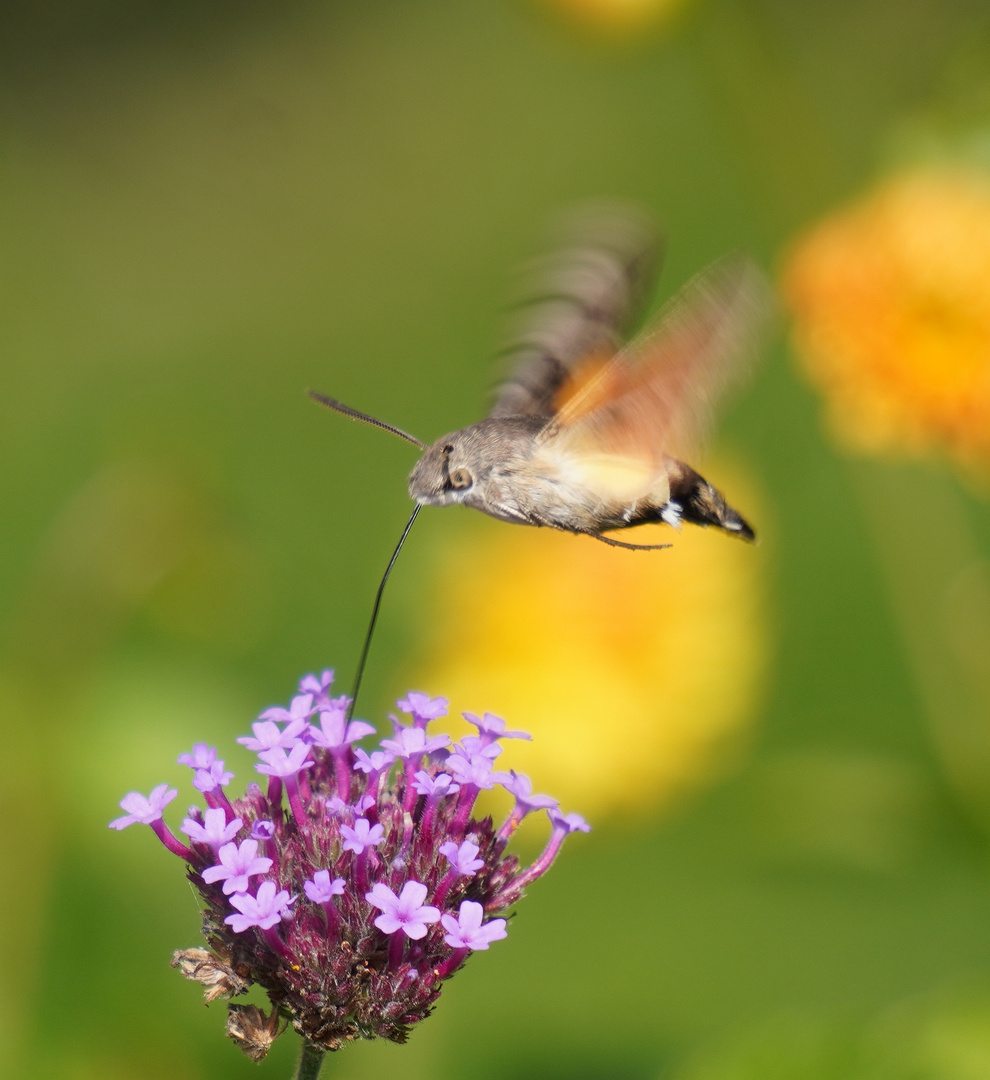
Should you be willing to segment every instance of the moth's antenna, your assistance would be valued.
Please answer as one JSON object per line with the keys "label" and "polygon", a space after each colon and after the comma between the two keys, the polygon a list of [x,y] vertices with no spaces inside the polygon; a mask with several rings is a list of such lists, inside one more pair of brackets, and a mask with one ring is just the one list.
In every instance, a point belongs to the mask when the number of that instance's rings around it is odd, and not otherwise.
{"label": "moth's antenna", "polygon": [[421,449],[425,449],[425,444],[413,436],[388,423],[360,412],[334,399],[311,390],[306,391],[310,398],[326,407],[351,418],[385,430],[411,443]]}
{"label": "moth's antenna", "polygon": [[393,566],[421,508],[417,502],[385,570],[377,591],[367,632],[358,664],[351,701],[346,714],[347,722],[351,719],[360,688],[373,634],[376,624],[385,586]]}

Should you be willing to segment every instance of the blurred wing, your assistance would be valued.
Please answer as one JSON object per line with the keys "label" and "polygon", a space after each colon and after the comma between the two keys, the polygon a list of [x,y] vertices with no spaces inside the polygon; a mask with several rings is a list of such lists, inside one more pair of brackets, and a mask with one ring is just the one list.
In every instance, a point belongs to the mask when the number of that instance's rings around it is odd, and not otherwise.
{"label": "blurred wing", "polygon": [[574,377],[562,384],[555,398],[556,413],[545,433],[569,453],[628,462],[633,466],[662,473],[664,456],[691,457],[708,426],[718,397],[745,374],[768,307],[768,289],[760,272],[743,256],[730,256],[715,263],[690,282],[661,310],[654,327],[608,361],[575,367]]}
{"label": "blurred wing", "polygon": [[502,353],[508,357],[510,374],[498,391],[490,416],[495,417],[526,415],[552,417],[555,396],[579,363],[589,356],[613,355],[621,342],[623,332],[636,314],[648,286],[652,283],[660,246],[657,227],[643,212],[634,207],[599,205],[573,210],[561,224],[557,251],[530,266],[524,291],[528,298],[519,310],[511,343]]}

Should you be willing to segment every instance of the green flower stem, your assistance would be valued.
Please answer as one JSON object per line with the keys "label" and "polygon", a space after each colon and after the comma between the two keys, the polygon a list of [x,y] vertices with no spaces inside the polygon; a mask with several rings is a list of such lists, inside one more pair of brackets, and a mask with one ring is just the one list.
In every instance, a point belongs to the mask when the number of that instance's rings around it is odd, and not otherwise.
{"label": "green flower stem", "polygon": [[852,468],[887,579],[894,613],[925,709],[934,748],[962,806],[983,829],[990,832],[990,636],[990,567],[974,535],[964,494],[953,477],[935,464],[875,462],[857,462]]}
{"label": "green flower stem", "polygon": [[326,1053],[326,1051],[304,1038],[296,1071],[293,1080],[317,1080],[321,1070]]}

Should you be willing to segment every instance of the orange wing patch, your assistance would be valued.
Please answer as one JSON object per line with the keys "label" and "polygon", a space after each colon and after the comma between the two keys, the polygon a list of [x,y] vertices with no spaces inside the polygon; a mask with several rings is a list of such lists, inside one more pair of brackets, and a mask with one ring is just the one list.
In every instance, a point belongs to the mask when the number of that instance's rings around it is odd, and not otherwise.
{"label": "orange wing patch", "polygon": [[618,391],[620,373],[611,362],[615,356],[612,351],[601,350],[589,354],[576,363],[554,397],[552,405],[556,420],[565,425],[573,423],[613,399]]}

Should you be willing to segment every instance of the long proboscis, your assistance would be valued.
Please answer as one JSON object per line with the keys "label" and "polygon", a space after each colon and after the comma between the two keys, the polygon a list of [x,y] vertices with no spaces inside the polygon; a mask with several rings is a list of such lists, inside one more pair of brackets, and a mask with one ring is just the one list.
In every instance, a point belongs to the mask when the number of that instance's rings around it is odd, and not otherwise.
{"label": "long proboscis", "polygon": [[414,508],[385,570],[377,591],[368,628],[359,660],[350,704],[347,711],[348,722],[352,716],[362,681],[366,663],[384,592],[387,581],[401,549],[421,508],[421,504],[417,503]]}
{"label": "long proboscis", "polygon": [[307,395],[319,404],[348,417],[382,429],[407,441],[421,449],[425,449],[425,444],[413,436],[395,426],[352,408],[337,400],[309,389]]}

